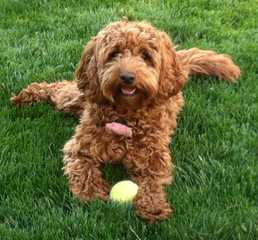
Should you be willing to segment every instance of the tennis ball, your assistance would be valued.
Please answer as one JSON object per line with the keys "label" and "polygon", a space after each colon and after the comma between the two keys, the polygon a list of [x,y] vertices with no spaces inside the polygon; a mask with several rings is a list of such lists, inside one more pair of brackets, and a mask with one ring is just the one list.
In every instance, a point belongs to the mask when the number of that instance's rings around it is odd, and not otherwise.
{"label": "tennis ball", "polygon": [[110,199],[117,202],[124,203],[132,202],[138,191],[138,185],[133,182],[129,180],[125,180],[117,183],[112,187],[110,194]]}

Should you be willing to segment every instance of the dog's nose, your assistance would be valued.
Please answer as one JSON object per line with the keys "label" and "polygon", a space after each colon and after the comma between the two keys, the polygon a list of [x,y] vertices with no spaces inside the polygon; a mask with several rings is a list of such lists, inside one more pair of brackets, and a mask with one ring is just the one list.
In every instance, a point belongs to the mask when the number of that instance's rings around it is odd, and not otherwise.
{"label": "dog's nose", "polygon": [[120,75],[120,79],[123,83],[128,84],[132,84],[135,78],[134,74],[129,72],[122,72]]}

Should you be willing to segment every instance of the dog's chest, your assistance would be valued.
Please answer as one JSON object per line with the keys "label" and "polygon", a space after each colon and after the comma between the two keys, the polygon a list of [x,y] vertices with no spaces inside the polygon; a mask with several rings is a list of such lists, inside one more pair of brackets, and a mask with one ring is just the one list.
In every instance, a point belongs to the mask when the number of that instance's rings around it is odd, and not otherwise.
{"label": "dog's chest", "polygon": [[100,162],[105,163],[116,163],[123,162],[124,159],[126,159],[128,154],[135,150],[135,145],[139,145],[141,142],[145,142],[149,135],[154,142],[153,136],[153,132],[155,132],[155,128],[153,128],[153,125],[147,125],[146,122],[132,122],[126,121],[126,125],[132,129],[132,135],[131,137],[119,135],[107,129],[103,126],[97,128],[97,130],[93,137],[90,145],[90,149],[91,155],[96,156]]}
{"label": "dog's chest", "polygon": [[[133,146],[145,145],[146,142],[151,142],[155,143],[155,139],[160,139],[160,135],[167,131],[167,124],[164,118],[168,118],[166,111],[151,112],[143,111],[141,113],[133,114],[119,114],[111,110],[107,111],[107,109],[102,110],[101,112],[97,110],[95,113],[90,116],[92,121],[89,122],[96,124],[95,131],[88,133],[91,134],[91,140],[89,148],[91,155],[97,157],[97,160],[103,163],[114,163],[123,161],[127,156],[129,154],[136,149],[138,149]],[[131,137],[119,135],[105,128],[105,125],[114,122],[123,124],[132,129],[132,135]],[[170,135],[167,133],[168,137]]]}
{"label": "dog's chest", "polygon": [[98,158],[97,160],[103,163],[114,163],[122,161],[126,156],[128,151],[128,147],[131,143],[131,139],[129,139],[125,137],[116,135],[116,134],[106,130],[103,126],[101,129],[98,129],[98,133],[94,134],[94,138],[92,140],[89,148],[90,154],[97,157]]}

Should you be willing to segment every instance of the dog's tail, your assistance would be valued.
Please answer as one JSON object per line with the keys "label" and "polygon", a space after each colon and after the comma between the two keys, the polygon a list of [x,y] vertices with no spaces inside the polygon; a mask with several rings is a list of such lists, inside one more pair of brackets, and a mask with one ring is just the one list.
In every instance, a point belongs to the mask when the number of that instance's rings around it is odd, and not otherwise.
{"label": "dog's tail", "polygon": [[197,48],[192,48],[187,50],[181,50],[177,51],[177,53],[182,62],[185,69],[187,75],[197,75],[216,76],[220,79],[222,79],[234,82],[239,78],[240,74],[240,69],[231,59],[229,55],[219,54],[213,51],[199,49]]}

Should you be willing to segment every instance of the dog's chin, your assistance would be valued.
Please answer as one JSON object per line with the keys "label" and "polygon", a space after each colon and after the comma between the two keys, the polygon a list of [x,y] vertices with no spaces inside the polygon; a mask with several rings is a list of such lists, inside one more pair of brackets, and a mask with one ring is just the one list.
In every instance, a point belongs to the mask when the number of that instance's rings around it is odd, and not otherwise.
{"label": "dog's chin", "polygon": [[136,109],[141,107],[139,106],[142,106],[144,98],[144,97],[146,94],[145,92],[141,90],[136,87],[131,86],[129,87],[120,85],[116,90],[114,94],[115,104],[127,108]]}

